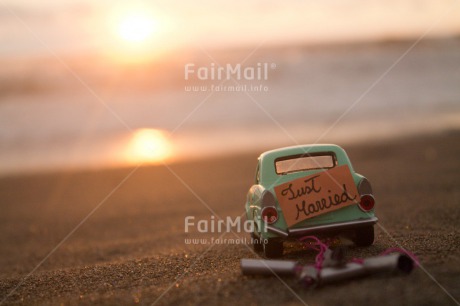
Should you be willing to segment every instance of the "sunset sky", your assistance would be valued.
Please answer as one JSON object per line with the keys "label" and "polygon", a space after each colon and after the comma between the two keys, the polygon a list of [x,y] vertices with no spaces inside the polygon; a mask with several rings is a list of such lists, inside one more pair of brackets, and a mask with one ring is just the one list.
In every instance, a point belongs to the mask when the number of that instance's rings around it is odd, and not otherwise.
{"label": "sunset sky", "polygon": [[[394,1],[383,0],[363,1],[354,0],[342,1],[299,1],[295,0],[281,1],[244,0],[230,1],[182,1],[133,1],[45,0],[40,2],[24,0],[2,0],[0,7],[0,54],[7,55],[44,53],[46,46],[57,52],[71,53],[88,52],[103,52],[116,46],[157,50],[166,50],[187,47],[225,48],[257,45],[265,41],[265,45],[363,40],[377,40],[419,36],[429,29],[428,36],[447,36],[460,34],[460,2],[455,0],[416,0]],[[140,32],[141,38],[123,37],[123,31],[148,27]],[[130,20],[141,19],[135,24],[128,24]],[[141,39],[143,45],[139,47]]]}

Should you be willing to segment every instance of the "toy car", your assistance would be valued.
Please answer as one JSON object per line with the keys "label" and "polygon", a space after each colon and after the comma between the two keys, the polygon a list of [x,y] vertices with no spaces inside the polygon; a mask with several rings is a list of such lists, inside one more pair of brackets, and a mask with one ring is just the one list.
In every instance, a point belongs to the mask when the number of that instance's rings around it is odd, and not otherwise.
{"label": "toy car", "polygon": [[283,256],[283,241],[308,235],[328,236],[343,235],[348,236],[357,246],[368,246],[374,244],[374,225],[378,220],[374,214],[374,199],[370,182],[360,174],[355,173],[346,152],[340,147],[336,145],[303,145],[277,149],[263,153],[259,156],[254,185],[250,189],[248,193],[245,207],[248,220],[253,220],[252,242],[255,250],[264,252],[265,256],[270,258]]}

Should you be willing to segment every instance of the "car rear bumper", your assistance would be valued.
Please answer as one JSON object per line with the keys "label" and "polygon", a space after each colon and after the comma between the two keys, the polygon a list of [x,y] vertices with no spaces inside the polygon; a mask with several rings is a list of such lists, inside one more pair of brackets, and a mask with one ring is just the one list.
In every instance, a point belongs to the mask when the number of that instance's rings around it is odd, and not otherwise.
{"label": "car rear bumper", "polygon": [[378,217],[373,217],[368,219],[362,219],[350,221],[315,226],[299,228],[295,228],[289,229],[285,231],[272,226],[267,226],[267,231],[271,233],[285,238],[290,237],[295,237],[308,235],[313,234],[326,232],[348,230],[362,227],[366,226],[373,225],[378,222]]}

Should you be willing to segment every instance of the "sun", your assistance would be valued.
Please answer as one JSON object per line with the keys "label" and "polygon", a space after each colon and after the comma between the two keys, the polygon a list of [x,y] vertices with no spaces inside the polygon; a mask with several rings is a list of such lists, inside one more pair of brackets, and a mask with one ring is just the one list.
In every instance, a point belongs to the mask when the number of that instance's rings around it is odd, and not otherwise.
{"label": "sun", "polygon": [[137,47],[143,47],[154,41],[156,37],[161,31],[161,24],[160,20],[161,12],[153,6],[146,3],[129,3],[117,2],[106,14],[106,24],[113,37],[118,43],[118,47]]}
{"label": "sun", "polygon": [[131,162],[157,163],[163,161],[171,157],[172,153],[172,147],[171,143],[164,132],[160,130],[147,128],[135,130],[128,147],[128,157]]}
{"label": "sun", "polygon": [[118,22],[117,31],[118,36],[124,41],[130,43],[139,43],[144,42],[150,39],[155,31],[157,26],[155,18],[144,12],[138,11],[140,12],[131,12],[125,16],[122,16]]}
{"label": "sun", "polygon": [[[146,1],[142,2],[130,1],[115,1],[114,6],[105,12],[104,26],[98,34],[104,37],[101,40],[101,45],[105,57],[116,64],[137,66],[156,61],[169,54],[171,50],[176,48],[177,44],[177,40],[173,34],[177,29],[177,23],[167,14],[154,4]],[[93,26],[97,26],[96,22]]]}

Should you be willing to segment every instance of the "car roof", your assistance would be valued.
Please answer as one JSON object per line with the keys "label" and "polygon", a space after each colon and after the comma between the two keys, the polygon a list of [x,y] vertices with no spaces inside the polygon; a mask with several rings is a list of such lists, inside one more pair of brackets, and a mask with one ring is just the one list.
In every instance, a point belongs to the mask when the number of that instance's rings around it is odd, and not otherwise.
{"label": "car roof", "polygon": [[[353,168],[344,149],[337,145],[331,144],[316,144],[312,145],[301,145],[281,148],[265,152],[259,156],[260,181],[263,186],[272,186],[275,182],[278,184],[291,180],[296,177],[299,177],[305,174],[303,171],[280,176],[276,174],[275,167],[275,160],[278,158],[296,155],[321,153],[332,152],[334,153],[339,165],[348,165],[352,173],[354,172]],[[310,170],[309,173],[317,172],[322,170]]]}
{"label": "car roof", "polygon": [[293,155],[308,154],[323,152],[342,152],[344,151],[340,146],[332,144],[311,144],[309,145],[299,145],[287,147],[280,148],[264,152],[260,155],[259,159],[271,158],[275,158],[280,157]]}

